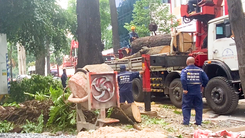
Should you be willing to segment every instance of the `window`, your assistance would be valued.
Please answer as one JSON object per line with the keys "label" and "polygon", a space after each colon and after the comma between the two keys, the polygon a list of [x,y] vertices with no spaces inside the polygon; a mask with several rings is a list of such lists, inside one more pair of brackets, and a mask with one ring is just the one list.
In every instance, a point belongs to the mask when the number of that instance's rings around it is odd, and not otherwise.
{"label": "window", "polygon": [[224,24],[223,23],[221,24],[216,25],[216,39],[224,38],[225,37],[224,30]]}
{"label": "window", "polygon": [[162,3],[170,3],[170,1],[168,0],[162,0]]}
{"label": "window", "polygon": [[216,28],[216,34],[218,35],[222,35],[223,33],[223,27],[219,26],[217,27]]}
{"label": "window", "polygon": [[72,48],[72,57],[77,57],[78,48],[74,48],[73,50]]}

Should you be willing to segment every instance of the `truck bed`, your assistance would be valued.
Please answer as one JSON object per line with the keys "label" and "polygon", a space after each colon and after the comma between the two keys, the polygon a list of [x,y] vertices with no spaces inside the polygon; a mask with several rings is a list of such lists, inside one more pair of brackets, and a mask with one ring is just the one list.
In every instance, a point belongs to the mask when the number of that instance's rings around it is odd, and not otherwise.
{"label": "truck bed", "polygon": [[[186,60],[188,57],[188,55],[153,55],[151,56],[150,57],[150,67],[151,71],[159,71],[174,70],[183,69],[186,65]],[[141,71],[142,69],[142,57],[137,57],[139,58],[135,58],[120,60],[106,61],[105,63],[109,65],[113,69],[116,71],[119,71],[120,69],[120,65],[125,65],[128,71]]]}

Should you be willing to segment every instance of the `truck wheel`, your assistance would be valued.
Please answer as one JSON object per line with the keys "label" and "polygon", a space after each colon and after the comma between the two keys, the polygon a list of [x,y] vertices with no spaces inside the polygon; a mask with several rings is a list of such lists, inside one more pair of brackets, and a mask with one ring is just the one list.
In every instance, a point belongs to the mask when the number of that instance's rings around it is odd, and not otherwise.
{"label": "truck wheel", "polygon": [[132,82],[132,91],[134,100],[138,102],[143,102],[144,100],[144,95],[143,90],[142,83],[141,79],[137,78],[135,78]]}
{"label": "truck wheel", "polygon": [[172,103],[174,105],[178,108],[181,108],[182,106],[182,98],[183,90],[181,82],[179,78],[176,79],[175,79],[170,83],[169,90],[169,96]]}
{"label": "truck wheel", "polygon": [[239,98],[232,86],[229,83],[226,78],[222,77],[216,77],[212,79],[211,79],[207,85],[205,89],[205,95],[207,103],[211,109],[215,112],[219,114],[228,114],[234,111],[236,108],[237,107]]}

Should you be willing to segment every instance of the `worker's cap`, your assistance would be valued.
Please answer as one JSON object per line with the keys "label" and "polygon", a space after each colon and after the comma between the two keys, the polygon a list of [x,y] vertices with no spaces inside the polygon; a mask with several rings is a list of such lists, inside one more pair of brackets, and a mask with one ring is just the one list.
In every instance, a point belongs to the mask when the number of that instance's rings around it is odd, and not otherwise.
{"label": "worker's cap", "polygon": [[120,65],[120,69],[126,69],[126,66],[124,65]]}
{"label": "worker's cap", "polygon": [[131,26],[131,30],[135,30],[137,28],[135,26]]}

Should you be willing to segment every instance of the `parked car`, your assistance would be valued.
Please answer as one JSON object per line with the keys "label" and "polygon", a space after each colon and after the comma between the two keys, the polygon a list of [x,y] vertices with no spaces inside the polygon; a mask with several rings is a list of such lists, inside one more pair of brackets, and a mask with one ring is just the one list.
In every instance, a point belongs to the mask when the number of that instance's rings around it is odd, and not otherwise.
{"label": "parked car", "polygon": [[29,79],[32,77],[29,75],[18,75],[16,79],[17,82],[19,82],[23,80],[24,78]]}

